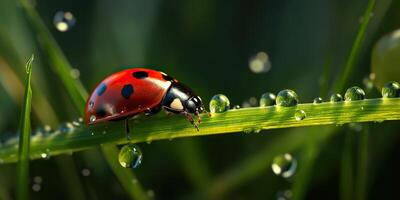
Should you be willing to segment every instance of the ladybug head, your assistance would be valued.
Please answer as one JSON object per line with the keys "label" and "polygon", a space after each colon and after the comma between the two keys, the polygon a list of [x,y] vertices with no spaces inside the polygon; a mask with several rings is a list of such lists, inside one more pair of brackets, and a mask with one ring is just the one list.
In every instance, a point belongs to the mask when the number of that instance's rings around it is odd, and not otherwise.
{"label": "ladybug head", "polygon": [[203,112],[205,111],[201,98],[198,96],[190,89],[181,83],[179,82],[173,82],[168,91],[162,102],[162,106],[168,111],[175,113],[190,113],[198,115],[198,114]]}

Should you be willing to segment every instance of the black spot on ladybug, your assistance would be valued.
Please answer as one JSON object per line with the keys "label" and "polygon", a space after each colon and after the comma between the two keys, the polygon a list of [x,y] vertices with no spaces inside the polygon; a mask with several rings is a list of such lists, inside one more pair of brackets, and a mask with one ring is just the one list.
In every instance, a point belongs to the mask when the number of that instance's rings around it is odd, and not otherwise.
{"label": "black spot on ladybug", "polygon": [[126,99],[130,99],[128,98],[134,93],[134,89],[132,85],[130,84],[128,84],[124,86],[121,91],[122,96]]}
{"label": "black spot on ladybug", "polygon": [[96,113],[97,117],[103,117],[107,114],[105,109],[103,108],[105,107],[100,107],[96,109]]}
{"label": "black spot on ladybug", "polygon": [[143,79],[148,77],[148,72],[142,71],[136,71],[138,72],[134,72],[132,73],[133,77],[137,78],[138,79]]}
{"label": "black spot on ladybug", "polygon": [[98,96],[101,96],[106,91],[107,87],[105,83],[103,83],[97,88],[96,92]]}
{"label": "black spot on ladybug", "polygon": [[166,74],[162,73],[162,78],[167,81],[173,81],[174,79],[174,78]]}

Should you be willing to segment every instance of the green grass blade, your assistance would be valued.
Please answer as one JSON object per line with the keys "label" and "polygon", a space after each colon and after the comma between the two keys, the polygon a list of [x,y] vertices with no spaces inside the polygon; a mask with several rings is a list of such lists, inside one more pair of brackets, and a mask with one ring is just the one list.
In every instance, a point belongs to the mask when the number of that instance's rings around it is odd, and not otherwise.
{"label": "green grass blade", "polygon": [[26,65],[27,78],[25,84],[25,92],[20,121],[20,128],[18,156],[18,164],[17,187],[16,197],[20,200],[24,200],[28,198],[28,192],[29,160],[30,136],[31,132],[30,121],[31,103],[32,93],[30,84],[31,78],[32,63],[34,58],[33,54],[28,61]]}
{"label": "green grass blade", "polygon": [[[281,108],[283,107],[274,106],[263,108],[246,108],[228,111],[224,113],[214,114],[210,118],[203,114],[203,121],[200,126],[200,131],[196,131],[184,117],[180,116],[167,116],[165,117],[153,116],[130,121],[130,125],[135,127],[131,135],[131,142],[135,143],[140,142],[147,142],[155,140],[164,140],[174,138],[199,136],[232,133],[243,133],[243,131],[254,130],[254,131],[281,128],[312,126],[332,125],[361,122],[370,122],[392,120],[400,120],[400,98],[390,99],[368,99],[360,101],[314,104],[310,103],[306,104],[300,104],[295,107]],[[100,144],[109,143],[115,143],[122,144],[128,142],[125,136],[123,122],[111,122],[88,127],[82,125],[73,129],[68,134],[62,133],[58,130],[47,136],[34,137],[31,146],[31,158],[39,158],[41,153],[47,148],[51,149],[53,155],[86,149]],[[15,162],[15,158],[11,155],[16,153],[12,137],[10,141],[6,142],[4,146],[0,148],[0,158],[7,162]],[[294,117],[294,112],[299,109],[304,110],[308,116],[303,120],[298,122]]]}
{"label": "green grass blade", "polygon": [[348,81],[350,76],[354,69],[359,56],[361,50],[362,44],[365,38],[367,28],[371,18],[373,10],[375,6],[376,0],[369,0],[368,4],[363,16],[363,20],[360,26],[355,40],[353,44],[348,58],[345,65],[344,70],[339,78],[335,87],[336,92],[342,91],[346,85],[347,81]]}
{"label": "green grass blade", "polygon": [[119,179],[122,186],[128,193],[131,198],[132,199],[141,200],[145,200],[150,199],[144,191],[140,183],[139,183],[135,174],[131,173],[132,169],[130,169],[122,168],[119,163],[117,159],[114,158],[118,157],[118,148],[114,145],[110,144],[103,145],[102,149],[107,161],[109,165],[112,169],[114,173],[118,178]]}

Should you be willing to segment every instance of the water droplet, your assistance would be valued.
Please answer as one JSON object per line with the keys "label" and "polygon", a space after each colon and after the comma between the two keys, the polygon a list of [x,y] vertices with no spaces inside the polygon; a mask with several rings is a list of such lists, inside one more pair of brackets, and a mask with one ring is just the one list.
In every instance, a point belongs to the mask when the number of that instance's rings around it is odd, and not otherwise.
{"label": "water droplet", "polygon": [[337,93],[338,94],[332,94],[330,98],[330,102],[339,102],[343,101],[343,99],[342,95],[341,95]]}
{"label": "water droplet", "polygon": [[398,82],[392,81],[387,83],[383,86],[381,91],[383,99],[384,98],[395,98],[400,97],[400,84]]}
{"label": "water droplet", "polygon": [[293,195],[291,190],[285,190],[283,191],[278,191],[276,195],[277,199],[278,200],[289,200],[291,199]]}
{"label": "water droplet", "polygon": [[81,126],[82,121],[81,123],[79,120],[78,118],[78,120],[74,120],[72,123],[73,126],[77,127]]}
{"label": "water droplet", "polygon": [[90,110],[93,109],[94,105],[94,103],[95,102],[91,101],[89,103],[89,108]]}
{"label": "water droplet", "polygon": [[96,120],[96,116],[95,115],[91,115],[89,120],[91,121],[89,122],[94,122]]}
{"label": "water droplet", "polygon": [[286,154],[276,156],[273,160],[273,162],[271,166],[272,168],[272,170],[276,175],[281,176],[285,178],[287,178],[291,177],[295,173],[297,166],[297,160],[293,158],[291,154],[286,153]]}
{"label": "water droplet", "polygon": [[296,106],[298,104],[299,100],[298,101],[298,96],[294,91],[289,89],[286,89],[281,91],[277,94],[276,101],[276,105],[286,107]]}
{"label": "water droplet", "polygon": [[300,121],[306,118],[306,114],[305,111],[301,110],[296,110],[294,115],[296,120],[299,121]]}
{"label": "water droplet", "polygon": [[360,123],[349,123],[348,125],[350,129],[356,132],[361,132],[363,127],[362,126]]}
{"label": "water droplet", "polygon": [[78,120],[79,123],[83,123],[83,118],[81,117],[79,117]]}
{"label": "water droplet", "polygon": [[256,97],[250,97],[248,103],[249,101],[249,103],[251,107],[255,107],[258,106],[258,101]]}
{"label": "water droplet", "polygon": [[221,113],[226,111],[229,110],[230,106],[230,102],[228,98],[225,95],[221,94],[216,94],[218,95],[214,95],[211,100],[209,106],[211,114],[212,113]]}
{"label": "water droplet", "polygon": [[57,30],[61,32],[65,32],[69,30],[71,27],[75,25],[76,20],[71,12],[58,11],[54,16],[53,22]]}
{"label": "water droplet", "polygon": [[251,57],[249,61],[249,66],[250,70],[254,73],[264,73],[268,72],[271,68],[271,62],[270,62],[268,54],[264,52],[258,52],[255,56]]}
{"label": "water droplet", "polygon": [[41,189],[41,184],[38,184],[36,183],[32,185],[32,190],[35,192],[39,192]]}
{"label": "water droplet", "polygon": [[345,94],[345,101],[352,101],[361,100],[365,99],[365,94],[364,89],[363,91],[360,87],[356,86],[354,86],[352,87],[347,89],[346,93]]}
{"label": "water droplet", "polygon": [[242,108],[246,108],[251,107],[251,104],[247,101],[249,100],[245,100],[244,102],[243,100],[242,106],[241,104]]}
{"label": "water droplet", "polygon": [[72,70],[71,68],[70,74],[73,79],[78,79],[80,76],[80,71],[78,69],[74,68]]}
{"label": "water droplet", "polygon": [[50,159],[50,151],[51,150],[47,149],[45,151],[40,154],[41,158],[42,158],[46,160]]}
{"label": "water droplet", "polygon": [[240,106],[239,105],[235,105],[235,107],[234,105],[232,109],[240,109]]}
{"label": "water droplet", "polygon": [[41,176],[36,176],[33,178],[33,182],[38,183],[38,184],[42,183],[43,180]]}
{"label": "water droplet", "polygon": [[317,104],[322,103],[323,99],[320,97],[316,97],[313,101],[314,104]]}
{"label": "water droplet", "polygon": [[140,149],[137,145],[131,144],[127,144],[122,147],[119,153],[119,162],[122,167],[129,168],[136,168],[141,164],[142,160],[142,153]]}
{"label": "water droplet", "polygon": [[91,132],[92,137],[95,133],[93,132]]}
{"label": "water droplet", "polygon": [[67,133],[71,132],[74,128],[73,124],[68,122],[64,123],[59,127],[60,132],[63,133]]}
{"label": "water droplet", "polygon": [[263,94],[262,95],[260,99],[260,107],[263,107],[275,105],[275,102],[276,98],[275,94],[268,92],[267,92]]}
{"label": "water droplet", "polygon": [[85,168],[83,170],[82,168],[81,174],[86,177],[90,175],[91,171],[89,169]]}
{"label": "water droplet", "polygon": [[375,79],[375,75],[376,74],[372,73],[368,76],[363,78],[363,82],[365,89],[369,91],[373,89],[374,85],[374,84],[373,80]]}

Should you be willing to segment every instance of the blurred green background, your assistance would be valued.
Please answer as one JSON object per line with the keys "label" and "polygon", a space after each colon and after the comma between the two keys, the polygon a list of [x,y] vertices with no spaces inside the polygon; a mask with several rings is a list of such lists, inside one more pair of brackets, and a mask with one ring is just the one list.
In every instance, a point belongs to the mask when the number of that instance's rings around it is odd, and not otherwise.
{"label": "blurred green background", "polygon": [[[310,0],[297,1],[293,0],[171,1],[103,0],[71,1],[31,0],[38,13],[74,68],[79,69],[79,78],[89,92],[105,76],[128,67],[149,67],[164,71],[188,85],[202,97],[206,104],[214,94],[222,93],[228,96],[232,105],[241,105],[251,97],[259,98],[266,91],[277,93],[281,89],[290,88],[297,92],[302,103],[310,102],[319,95],[325,100],[334,92],[341,92],[332,89],[344,67],[368,2],[367,0],[332,0],[328,1]],[[284,190],[293,190],[294,199],[394,199],[398,194],[397,187],[400,163],[397,146],[400,142],[398,122],[361,124],[361,132],[345,125],[263,131],[259,134],[233,134],[180,139],[140,144],[144,156],[142,165],[134,170],[140,182],[150,196],[161,199],[278,199]],[[17,0],[0,0],[0,134],[17,133],[21,101],[23,97],[24,63],[33,52],[36,57],[33,70],[33,99],[32,128],[48,125],[55,128],[62,122],[70,121],[79,117],[61,82],[50,68],[50,64],[40,48],[41,44]],[[130,199],[105,161],[98,148],[85,151],[31,162],[31,199]],[[359,57],[348,81],[345,86],[359,85],[364,88],[363,79],[371,74],[371,54],[373,46],[380,38],[400,27],[400,0],[379,0],[376,4]],[[298,168],[294,176],[288,179],[273,175],[268,147],[273,147],[278,153],[291,153],[298,162]],[[15,190],[15,164],[0,164],[0,199],[13,199]],[[249,68],[249,61],[259,52],[267,52],[272,67],[267,73],[253,73]],[[57,11],[70,11],[77,22],[66,32],[57,31],[53,21]],[[265,168],[233,184],[220,182],[228,170],[236,169],[233,174],[245,174],[260,166]],[[301,147],[292,152],[285,152],[285,146],[294,143],[284,138],[294,139],[303,138]],[[379,91],[375,88],[366,88],[368,98],[379,97]],[[252,169],[240,167],[256,156]],[[327,128],[333,132],[332,136],[321,139],[320,135],[327,134]],[[384,68],[383,74],[398,70]],[[37,177],[41,179],[40,188],[36,187]],[[301,191],[302,195],[297,196],[296,191]]]}

